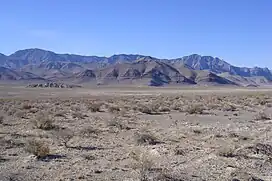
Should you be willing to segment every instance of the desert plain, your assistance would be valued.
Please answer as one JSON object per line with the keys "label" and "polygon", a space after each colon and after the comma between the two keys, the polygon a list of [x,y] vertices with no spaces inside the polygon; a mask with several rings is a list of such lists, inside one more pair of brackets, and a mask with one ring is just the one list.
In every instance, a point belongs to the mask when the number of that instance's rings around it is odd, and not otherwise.
{"label": "desert plain", "polygon": [[17,85],[0,85],[0,181],[30,181],[34,180],[71,181],[81,180],[90,181],[105,181],[109,180],[124,181],[250,181],[272,181],[272,88],[208,87],[167,87],[105,86],[94,86],[70,89],[46,88],[27,88]]}

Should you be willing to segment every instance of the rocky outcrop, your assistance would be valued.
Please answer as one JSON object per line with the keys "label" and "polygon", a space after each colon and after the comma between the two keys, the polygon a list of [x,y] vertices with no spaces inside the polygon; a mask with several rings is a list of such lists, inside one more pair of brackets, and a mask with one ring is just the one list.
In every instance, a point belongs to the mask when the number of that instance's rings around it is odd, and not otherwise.
{"label": "rocky outcrop", "polygon": [[78,85],[73,85],[61,83],[49,82],[47,83],[41,84],[43,83],[30,84],[25,87],[30,88],[39,88],[37,87],[42,88],[78,88],[83,87]]}

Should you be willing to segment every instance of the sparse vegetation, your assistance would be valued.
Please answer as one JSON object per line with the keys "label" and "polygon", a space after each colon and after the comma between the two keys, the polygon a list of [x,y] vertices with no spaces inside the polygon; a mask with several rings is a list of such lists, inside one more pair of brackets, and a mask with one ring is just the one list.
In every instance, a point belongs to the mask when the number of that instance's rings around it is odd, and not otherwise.
{"label": "sparse vegetation", "polygon": [[143,113],[148,114],[152,114],[152,110],[147,106],[143,105],[138,105],[138,110]]}
{"label": "sparse vegetation", "polygon": [[92,112],[100,112],[101,104],[97,103],[91,103],[89,106],[89,110]]}
{"label": "sparse vegetation", "polygon": [[97,136],[100,132],[100,130],[91,126],[90,126],[86,128],[85,127],[82,131],[81,129],[80,135],[87,136],[87,137],[92,136]]}
{"label": "sparse vegetation", "polygon": [[55,134],[58,139],[62,144],[63,145],[67,148],[70,148],[69,144],[68,144],[70,140],[74,137],[75,133],[71,130],[69,129],[63,129],[61,130],[57,130],[55,133]]}
{"label": "sparse vegetation", "polygon": [[157,138],[157,137],[153,135],[153,134],[146,130],[143,131],[135,134],[137,144],[142,145],[140,144],[144,144],[155,145],[160,143],[160,142]]}
{"label": "sparse vegetation", "polygon": [[108,126],[113,127],[115,127],[122,130],[123,129],[129,129],[128,126],[123,122],[125,121],[123,121],[119,118],[118,117],[114,117],[114,118],[108,121]]}
{"label": "sparse vegetation", "polygon": [[4,116],[2,115],[0,115],[0,124],[3,124],[4,122]]}
{"label": "sparse vegetation", "polygon": [[43,158],[49,155],[50,154],[50,150],[48,145],[43,141],[39,140],[29,140],[26,145],[26,151],[36,156],[37,156],[38,160],[39,158]]}
{"label": "sparse vegetation", "polygon": [[271,118],[264,112],[262,111],[260,112],[256,115],[255,115],[254,119],[258,121],[263,120],[270,120]]}
{"label": "sparse vegetation", "polygon": [[56,128],[56,127],[53,123],[55,122],[50,117],[44,114],[40,114],[42,115],[37,116],[35,120],[34,119],[34,124],[35,128],[45,130],[50,130]]}
{"label": "sparse vegetation", "polygon": [[82,156],[87,160],[90,160],[91,161],[96,159],[95,156],[87,154]]}
{"label": "sparse vegetation", "polygon": [[184,156],[186,153],[187,152],[183,149],[179,147],[176,147],[174,150],[174,154],[176,155],[180,155]]}
{"label": "sparse vegetation", "polygon": [[235,149],[232,147],[223,147],[219,149],[218,154],[219,156],[223,157],[227,157],[227,158],[231,157],[235,157],[236,156],[234,152],[235,152]]}
{"label": "sparse vegetation", "polygon": [[82,113],[79,111],[77,112],[73,112],[72,115],[73,118],[86,119],[84,118],[89,117],[87,115]]}
{"label": "sparse vegetation", "polygon": [[110,105],[108,108],[109,112],[112,113],[117,113],[121,110],[118,106],[114,105]]}
{"label": "sparse vegetation", "polygon": [[149,181],[150,177],[149,175],[151,170],[155,165],[156,158],[157,160],[159,156],[155,151],[136,149],[135,149],[130,153],[131,158],[134,160],[134,164],[133,167],[138,173],[138,177],[140,181]]}
{"label": "sparse vegetation", "polygon": [[198,104],[193,104],[189,106],[188,107],[185,111],[186,112],[190,114],[203,114],[203,111],[206,109],[202,106],[204,105]]}
{"label": "sparse vegetation", "polygon": [[[177,181],[190,180],[207,180],[211,179],[230,180],[234,178],[248,180],[231,173],[226,173],[226,168],[230,170],[242,169],[249,173],[253,173],[261,178],[262,174],[267,175],[269,181],[269,170],[271,166],[272,148],[270,141],[272,138],[270,122],[269,105],[272,94],[268,92],[265,99],[256,92],[250,92],[235,90],[230,93],[225,93],[223,89],[219,95],[214,89],[211,96],[208,89],[200,95],[192,95],[191,91],[176,90],[173,94],[170,89],[155,89],[164,93],[156,95],[149,95],[151,91],[146,92],[144,87],[134,95],[119,93],[115,95],[98,94],[79,96],[74,91],[72,96],[66,97],[69,93],[62,94],[58,98],[52,97],[46,93],[37,98],[32,95],[37,91],[44,91],[40,89],[31,92],[31,98],[24,95],[23,99],[14,97],[0,99],[0,125],[0,164],[6,164],[0,170],[0,174],[13,170],[17,173],[28,170],[28,174],[32,178],[51,180],[72,179],[100,180],[104,178],[119,180]],[[71,165],[77,168],[78,175],[73,172]],[[54,89],[51,89],[53,95],[61,94],[53,93]],[[177,95],[179,91],[184,95]],[[17,112],[23,115],[18,117]],[[265,105],[261,100],[266,100]],[[210,115],[198,115],[206,113]],[[59,176],[59,172],[64,174]]]}
{"label": "sparse vegetation", "polygon": [[22,107],[22,109],[28,110],[32,108],[33,107],[29,104],[23,104]]}

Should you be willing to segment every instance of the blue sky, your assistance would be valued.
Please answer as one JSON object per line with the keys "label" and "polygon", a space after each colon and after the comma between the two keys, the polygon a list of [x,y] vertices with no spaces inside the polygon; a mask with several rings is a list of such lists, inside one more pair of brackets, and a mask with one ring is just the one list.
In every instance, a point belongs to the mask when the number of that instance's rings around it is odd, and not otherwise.
{"label": "blue sky", "polygon": [[267,0],[5,0],[1,1],[0,20],[1,25],[0,32],[0,53],[9,54],[20,49],[37,47],[61,53],[71,53],[89,55],[108,56],[121,53],[143,54],[161,58],[175,58],[194,53],[205,55],[217,56],[235,65],[244,66],[266,66],[272,69],[272,0]]}

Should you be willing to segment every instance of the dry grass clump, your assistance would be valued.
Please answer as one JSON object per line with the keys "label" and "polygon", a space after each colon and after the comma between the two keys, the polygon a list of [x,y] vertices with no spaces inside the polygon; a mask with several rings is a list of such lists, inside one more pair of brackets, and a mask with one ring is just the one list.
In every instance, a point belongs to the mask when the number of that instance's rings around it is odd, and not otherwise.
{"label": "dry grass clump", "polygon": [[88,109],[92,112],[100,112],[100,111],[102,104],[100,103],[91,103],[88,107]]}
{"label": "dry grass clump", "polygon": [[227,103],[225,104],[224,104],[222,109],[224,110],[222,111],[232,111],[232,112],[237,110],[236,106],[235,106],[232,104]]}
{"label": "dry grass clump", "polygon": [[147,130],[144,130],[139,133],[138,132],[134,134],[136,135],[135,136],[137,144],[142,145],[142,144],[155,145],[161,143],[157,137]]}
{"label": "dry grass clump", "polygon": [[121,111],[121,109],[116,105],[109,105],[108,110],[110,113],[117,113]]}
{"label": "dry grass clump", "polygon": [[38,160],[40,158],[43,158],[49,155],[50,154],[50,150],[48,145],[43,141],[39,140],[31,140],[27,142],[26,147],[26,151],[36,156],[37,156]]}
{"label": "dry grass clump", "polygon": [[66,117],[66,113],[68,112],[64,111],[57,111],[59,112],[55,113],[54,117]]}
{"label": "dry grass clump", "polygon": [[22,109],[28,110],[32,108],[32,105],[28,104],[27,105],[26,103],[22,105]]}
{"label": "dry grass clump", "polygon": [[189,113],[190,114],[203,114],[203,113],[205,109],[205,107],[201,104],[193,104],[189,106],[188,106],[186,110],[185,108],[185,112]]}
{"label": "dry grass clump", "polygon": [[1,148],[3,148],[8,149],[21,147],[25,145],[23,142],[16,140],[12,139],[0,138],[0,142]]}
{"label": "dry grass clump", "polygon": [[176,155],[180,155],[184,156],[186,153],[186,152],[183,148],[177,147],[174,149],[174,154]]}
{"label": "dry grass clump", "polygon": [[157,158],[158,160],[159,155],[156,151],[150,150],[138,149],[134,149],[129,155],[133,160],[134,162],[133,167],[138,174],[138,177],[140,181],[146,181],[151,180],[150,176],[150,172],[155,166]]}
{"label": "dry grass clump", "polygon": [[84,119],[89,116],[80,112],[73,112],[72,115],[73,118]]}
{"label": "dry grass clump", "polygon": [[80,133],[82,136],[86,136],[87,137],[95,135],[96,137],[100,132],[100,130],[91,126],[88,127],[83,129],[82,129]]}
{"label": "dry grass clump", "polygon": [[270,120],[271,118],[264,112],[263,111],[259,112],[256,116],[255,114],[254,120],[258,121],[263,120]]}
{"label": "dry grass clump", "polygon": [[108,121],[108,126],[113,127],[115,127],[122,130],[123,129],[129,129],[129,128],[126,123],[119,118],[118,117],[114,117],[114,118]]}
{"label": "dry grass clump", "polygon": [[56,128],[56,126],[52,123],[54,123],[53,119],[49,117],[50,116],[43,114],[39,114],[41,115],[38,115],[34,121],[34,124],[35,128],[45,130],[50,130]]}
{"label": "dry grass clump", "polygon": [[3,124],[4,122],[5,117],[2,115],[0,115],[0,124]]}
{"label": "dry grass clump", "polygon": [[180,111],[183,106],[184,105],[179,102],[174,102],[170,105],[170,109],[178,111]]}
{"label": "dry grass clump", "polygon": [[266,155],[271,157],[272,155],[272,145],[261,143],[256,143],[255,145],[251,147],[255,153],[260,154]]}
{"label": "dry grass clump", "polygon": [[223,147],[219,149],[218,152],[218,156],[230,158],[231,157],[235,157],[236,156],[235,152],[235,148],[233,147]]}
{"label": "dry grass clump", "polygon": [[87,160],[95,160],[97,158],[95,156],[88,154],[84,154],[83,157],[84,158]]}
{"label": "dry grass clump", "polygon": [[198,134],[202,134],[203,130],[202,130],[198,128],[191,130],[194,132],[192,133]]}
{"label": "dry grass clump", "polygon": [[171,110],[169,107],[165,106],[160,106],[158,109],[159,112],[170,112]]}
{"label": "dry grass clump", "polygon": [[263,95],[259,95],[261,96],[257,96],[255,100],[256,101],[256,105],[265,105],[270,102],[268,100],[269,98]]}
{"label": "dry grass clump", "polygon": [[145,105],[138,105],[138,109],[137,107],[138,111],[139,111],[145,114],[152,114],[152,109],[149,107]]}
{"label": "dry grass clump", "polygon": [[67,148],[71,148],[70,147],[68,144],[69,141],[74,137],[75,133],[71,130],[67,128],[66,129],[58,130],[53,134],[58,138],[58,139],[61,143],[63,145]]}
{"label": "dry grass clump", "polygon": [[19,118],[26,118],[26,112],[20,110],[16,110],[14,115]]}

